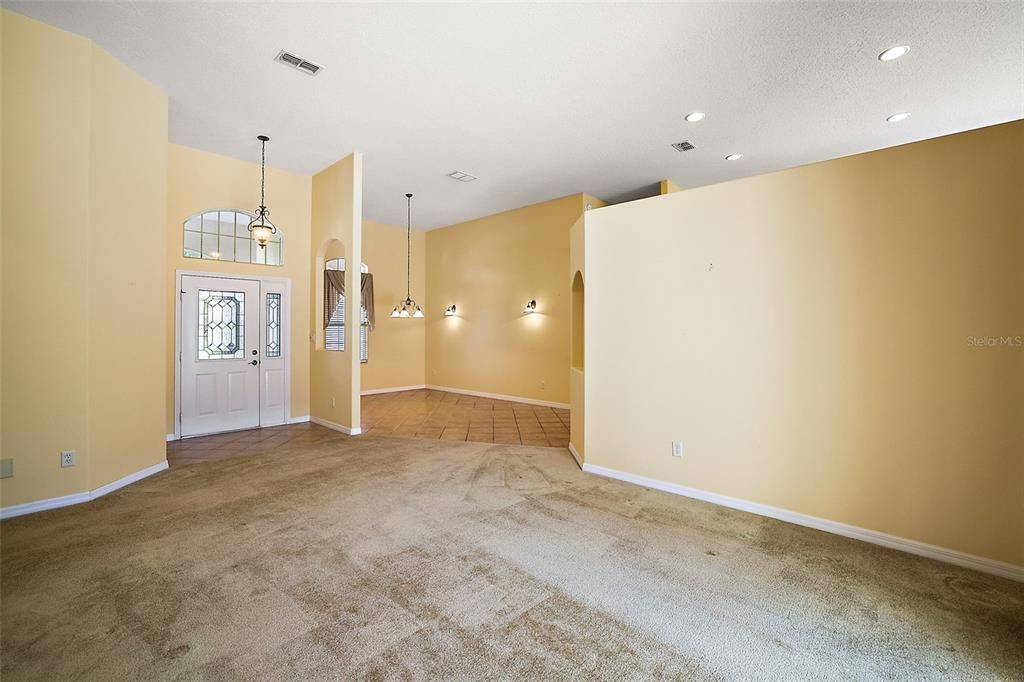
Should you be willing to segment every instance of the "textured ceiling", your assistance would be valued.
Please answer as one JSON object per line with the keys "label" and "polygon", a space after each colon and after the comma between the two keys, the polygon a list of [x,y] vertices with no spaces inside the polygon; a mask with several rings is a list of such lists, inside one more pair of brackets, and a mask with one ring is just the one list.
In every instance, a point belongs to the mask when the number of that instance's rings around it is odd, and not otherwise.
{"label": "textured ceiling", "polygon": [[[364,153],[364,211],[367,218],[403,225],[405,191],[413,191],[415,227],[436,227],[580,191],[613,201],[665,177],[691,187],[1024,118],[1024,3],[798,2],[650,4],[441,4],[6,2],[5,7],[90,38],[170,94],[171,141],[244,159],[258,160],[257,133],[269,134],[268,160],[272,165],[312,174],[356,149]],[[314,79],[272,61],[282,48],[325,66]],[[876,59],[881,50],[899,43],[912,46],[909,55],[887,64]],[[455,168],[479,176],[474,183],[459,183],[444,176]],[[696,142],[697,150],[679,154],[668,145],[685,138]],[[912,117],[899,125],[884,122],[886,115],[910,110]],[[705,121],[689,125],[682,116],[693,109],[707,112]],[[723,160],[732,151],[745,154],[737,163]]]}

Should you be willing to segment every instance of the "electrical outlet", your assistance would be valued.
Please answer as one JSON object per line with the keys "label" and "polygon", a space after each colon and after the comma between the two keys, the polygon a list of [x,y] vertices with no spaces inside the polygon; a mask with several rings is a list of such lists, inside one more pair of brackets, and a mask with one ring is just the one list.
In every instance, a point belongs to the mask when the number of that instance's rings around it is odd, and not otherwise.
{"label": "electrical outlet", "polygon": [[10,478],[14,476],[14,458],[5,458],[0,460],[0,479],[5,478]]}
{"label": "electrical outlet", "polygon": [[330,400],[330,405],[332,408],[336,407],[336,401],[334,397],[331,397]]}
{"label": "electrical outlet", "polygon": [[545,390],[546,388],[546,382],[545,380],[541,380],[540,383],[540,388],[541,390]]}
{"label": "electrical outlet", "polygon": [[672,456],[681,458],[683,454],[683,445],[681,441],[672,441]]}
{"label": "electrical outlet", "polygon": [[61,451],[61,455],[60,464],[62,468],[67,467],[71,467],[76,465],[76,452],[73,450],[68,450],[64,451]]}

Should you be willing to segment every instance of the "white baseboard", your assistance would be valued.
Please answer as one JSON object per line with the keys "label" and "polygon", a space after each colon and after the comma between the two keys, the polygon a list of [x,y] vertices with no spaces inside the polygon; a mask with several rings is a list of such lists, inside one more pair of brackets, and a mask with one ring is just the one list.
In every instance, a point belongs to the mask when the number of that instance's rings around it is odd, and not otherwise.
{"label": "white baseboard", "polygon": [[371,389],[361,391],[360,395],[364,396],[400,392],[416,390],[421,390],[427,388],[427,384],[414,385]]}
{"label": "white baseboard", "polygon": [[575,448],[571,441],[568,446],[568,449],[574,458],[579,467],[584,470],[584,463],[582,458]]}
{"label": "white baseboard", "polygon": [[428,384],[425,388],[433,390],[498,400],[563,409],[570,409],[570,405],[566,403],[533,399],[515,396],[483,392]]}
{"label": "white baseboard", "polygon": [[88,502],[142,479],[167,469],[169,463],[165,460],[154,465],[128,475],[91,491],[78,493],[0,508],[0,519],[5,519],[57,508]]}
{"label": "white baseboard", "polygon": [[166,441],[168,442],[180,439],[176,433],[169,433],[167,434],[166,435]]}
{"label": "white baseboard", "polygon": [[90,501],[91,497],[89,492],[83,492],[63,496],[45,499],[32,502],[4,507],[0,508],[0,519],[6,519],[24,515],[58,508],[83,503]]}
{"label": "white baseboard", "polygon": [[168,463],[166,459],[154,465],[128,475],[94,490],[89,493],[91,499],[95,499],[142,479],[168,469]]}
{"label": "white baseboard", "polygon": [[305,416],[292,417],[288,418],[286,423],[289,424],[306,423],[310,421],[310,415],[303,415]]}
{"label": "white baseboard", "polygon": [[743,511],[748,512],[894,549],[1018,581],[1024,582],[1024,567],[876,531],[816,517],[741,499],[666,482],[596,465],[584,463],[581,468],[586,472],[670,493],[684,496]]}
{"label": "white baseboard", "polygon": [[360,427],[350,427],[335,423],[318,417],[310,416],[308,421],[342,433],[353,436],[360,435],[362,432]]}

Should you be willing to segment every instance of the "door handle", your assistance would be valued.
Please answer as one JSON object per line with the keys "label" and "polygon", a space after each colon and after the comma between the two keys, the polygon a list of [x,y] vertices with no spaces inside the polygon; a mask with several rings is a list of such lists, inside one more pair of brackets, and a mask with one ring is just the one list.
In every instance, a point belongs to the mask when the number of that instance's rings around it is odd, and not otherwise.
{"label": "door handle", "polygon": [[259,361],[254,359],[248,364],[255,366],[259,364]]}

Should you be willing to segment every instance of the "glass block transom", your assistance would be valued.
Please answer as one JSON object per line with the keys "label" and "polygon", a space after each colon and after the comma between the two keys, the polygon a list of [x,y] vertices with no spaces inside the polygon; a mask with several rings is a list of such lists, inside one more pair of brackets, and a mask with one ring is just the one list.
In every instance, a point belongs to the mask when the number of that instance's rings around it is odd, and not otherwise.
{"label": "glass block transom", "polygon": [[244,334],[245,296],[244,292],[206,290],[200,289],[198,295],[198,360],[235,359],[244,357]]}
{"label": "glass block transom", "polygon": [[266,297],[266,341],[265,356],[269,358],[281,357],[281,293],[268,293]]}

